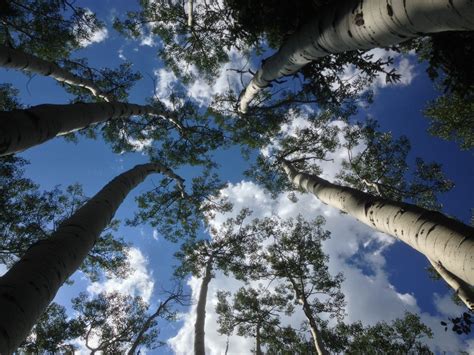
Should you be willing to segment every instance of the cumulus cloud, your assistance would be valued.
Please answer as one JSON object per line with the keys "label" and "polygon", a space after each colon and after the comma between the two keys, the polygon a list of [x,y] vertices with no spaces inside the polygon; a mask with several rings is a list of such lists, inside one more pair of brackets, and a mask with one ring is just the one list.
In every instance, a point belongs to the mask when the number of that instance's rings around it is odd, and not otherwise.
{"label": "cumulus cloud", "polygon": [[[107,27],[103,27],[96,30],[97,31],[92,31],[91,29],[87,28],[86,30],[88,35],[86,40],[85,38],[81,39],[79,43],[82,47],[86,47],[90,45],[95,43],[99,43],[105,40],[108,36],[109,35]],[[85,15],[88,16],[94,15],[92,11],[88,9],[86,9]]]}
{"label": "cumulus cloud", "polygon": [[[422,320],[434,330],[435,337],[427,342],[436,350],[456,351],[463,348],[461,341],[451,332],[446,332],[439,326],[440,318],[421,311],[413,294],[399,292],[389,280],[385,269],[385,258],[382,252],[394,244],[395,240],[377,232],[332,208],[323,204],[310,195],[297,193],[298,201],[292,204],[283,193],[274,200],[258,186],[251,182],[243,181],[237,184],[232,184],[222,191],[234,204],[234,210],[229,214],[217,216],[211,223],[217,228],[228,217],[236,214],[242,207],[248,207],[254,211],[253,217],[263,217],[277,215],[283,218],[295,217],[300,213],[308,220],[322,214],[326,219],[326,229],[331,230],[332,237],[322,245],[324,250],[330,257],[329,269],[332,274],[341,272],[346,276],[341,289],[346,296],[346,322],[362,321],[365,325],[373,325],[380,321],[389,321],[402,317],[406,311],[420,314]],[[242,284],[217,272],[209,287],[206,309],[206,347],[209,354],[222,354],[226,348],[227,337],[218,334],[215,309],[217,302],[216,293],[220,288],[235,292]],[[189,312],[183,315],[183,326],[175,337],[169,340],[169,344],[177,354],[187,354],[192,347],[195,316],[195,306]],[[229,354],[249,353],[253,346],[253,340],[234,336],[229,339]],[[283,322],[299,326],[304,319],[304,315],[299,310],[290,318],[285,318]],[[201,280],[192,277],[188,283],[192,290],[193,297],[197,300]],[[360,260],[360,263],[354,262],[354,259]]]}
{"label": "cumulus cloud", "polygon": [[118,292],[126,295],[137,296],[141,296],[145,302],[149,303],[153,290],[154,282],[151,272],[148,268],[148,261],[139,249],[133,247],[128,250],[127,255],[130,266],[131,273],[124,279],[115,277],[110,279],[105,280],[105,282],[92,282],[87,288],[87,290],[90,294],[95,295],[104,292]]}

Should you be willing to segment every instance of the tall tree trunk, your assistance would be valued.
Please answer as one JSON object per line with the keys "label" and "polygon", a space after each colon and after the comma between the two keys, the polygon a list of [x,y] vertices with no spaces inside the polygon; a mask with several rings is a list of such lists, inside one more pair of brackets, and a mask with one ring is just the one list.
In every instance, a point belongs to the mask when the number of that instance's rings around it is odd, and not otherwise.
{"label": "tall tree trunk", "polygon": [[26,337],[33,326],[55,296],[61,286],[79,267],[94,245],[99,235],[112,219],[116,211],[128,193],[151,173],[160,172],[164,169],[161,165],[151,163],[136,166],[132,169],[116,177],[91,199],[68,219],[64,221],[50,237],[31,246],[25,254],[0,280],[0,354],[6,355],[12,353]]}
{"label": "tall tree trunk", "polygon": [[322,341],[321,337],[316,321],[314,317],[310,306],[308,302],[307,297],[301,294],[300,290],[296,282],[292,277],[288,277],[289,280],[293,288],[295,295],[298,300],[298,302],[302,305],[303,311],[309,323],[315,349],[318,355],[329,355],[329,354],[324,345]]}
{"label": "tall tree trunk", "polygon": [[437,32],[463,30],[474,30],[474,2],[470,0],[411,0],[407,1],[395,0],[382,1],[378,0],[343,0],[335,4],[331,4],[320,10],[316,18],[291,36],[280,48],[278,52],[267,59],[255,75],[240,97],[239,110],[243,113],[247,112],[249,104],[259,91],[268,86],[270,82],[284,76],[294,74],[305,65],[317,58],[337,53],[360,49],[364,50],[379,47],[391,46],[415,37]]}
{"label": "tall tree trunk", "polygon": [[57,136],[66,134],[89,126],[93,124],[121,117],[128,117],[133,115],[150,114],[162,114],[157,112],[150,106],[143,106],[117,102],[111,103],[80,103],[64,105],[58,105],[48,104],[35,106],[24,110],[0,111],[0,156],[6,155],[22,151],[33,146],[40,144]]}
{"label": "tall tree trunk", "polygon": [[313,194],[322,202],[343,211],[376,230],[395,237],[409,245],[423,254],[435,263],[439,263],[452,274],[470,285],[474,285],[474,228],[446,216],[438,212],[425,209],[411,204],[395,201],[363,192],[349,187],[336,185],[316,176],[298,172],[288,161],[282,161],[282,165],[290,180],[298,187]]}
{"label": "tall tree trunk", "polygon": [[91,81],[75,75],[57,65],[56,63],[44,60],[35,56],[23,52],[0,44],[0,66],[2,67],[22,70],[45,76],[51,77],[58,81],[74,86],[82,87],[88,89],[93,95],[101,98],[109,102],[114,100],[113,98],[101,92],[101,90]]}
{"label": "tall tree trunk", "polygon": [[261,326],[260,323],[257,323],[256,330],[256,355],[263,355],[261,347],[261,337],[260,330]]}
{"label": "tall tree trunk", "polygon": [[196,313],[195,331],[194,348],[195,355],[205,355],[205,325],[206,305],[208,289],[209,284],[212,278],[213,259],[212,254],[207,261],[205,271],[200,290]]}

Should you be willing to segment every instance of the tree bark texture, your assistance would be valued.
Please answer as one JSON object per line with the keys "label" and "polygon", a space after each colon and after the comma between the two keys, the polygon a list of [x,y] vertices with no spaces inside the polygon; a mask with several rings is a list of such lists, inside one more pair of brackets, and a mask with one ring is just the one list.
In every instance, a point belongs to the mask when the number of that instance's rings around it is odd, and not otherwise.
{"label": "tree bark texture", "polygon": [[472,311],[474,311],[474,293],[472,289],[466,283],[455,276],[445,269],[441,263],[437,262],[437,263],[429,259],[429,260],[433,267],[445,281],[455,292],[459,299]]}
{"label": "tree bark texture", "polygon": [[27,336],[33,326],[52,300],[63,283],[77,270],[92,248],[103,229],[109,224],[119,206],[130,191],[152,173],[161,171],[161,165],[150,163],[136,166],[132,169],[116,177],[91,199],[68,219],[64,221],[50,237],[32,245],[25,254],[0,280],[0,354],[4,355],[11,354]]}
{"label": "tree bark texture", "polygon": [[145,106],[116,102],[110,103],[81,103],[62,105],[45,104],[31,107],[30,109],[7,111],[0,112],[0,156],[16,153],[42,143],[59,135],[63,135],[89,126],[93,124],[121,117],[128,117],[133,115],[150,114],[155,113],[151,106]]}
{"label": "tree bark texture", "polygon": [[261,337],[260,330],[261,326],[259,322],[256,326],[256,355],[263,355],[263,353],[261,347]]}
{"label": "tree bark texture", "polygon": [[74,86],[82,87],[90,91],[94,96],[99,97],[109,102],[114,100],[111,97],[101,92],[101,90],[90,80],[77,76],[62,68],[54,62],[47,61],[40,58],[0,44],[0,66],[6,68],[22,70],[41,75],[51,77],[58,81]]}
{"label": "tree bark texture", "polygon": [[243,113],[247,112],[249,104],[259,91],[268,86],[270,82],[279,78],[296,73],[304,66],[317,58],[332,54],[355,50],[363,50],[394,45],[413,38],[436,32],[474,30],[474,0],[343,0],[319,10],[318,16],[295,33],[282,45],[277,53],[267,59],[241,95],[239,105],[239,111]]}
{"label": "tree bark texture", "polygon": [[194,345],[194,349],[195,355],[205,355],[205,326],[206,306],[207,296],[209,284],[212,278],[213,258],[211,255],[208,260],[206,264],[205,271],[200,290],[199,297],[197,305],[196,313],[195,332]]}
{"label": "tree bark texture", "polygon": [[298,187],[315,195],[321,202],[347,213],[361,222],[380,232],[393,236],[409,245],[423,254],[433,262],[440,263],[449,272],[470,285],[474,285],[474,228],[446,216],[441,213],[425,209],[411,204],[390,200],[382,197],[376,196],[351,188],[334,184],[316,176],[298,172],[289,162],[283,161],[282,165],[290,180]]}

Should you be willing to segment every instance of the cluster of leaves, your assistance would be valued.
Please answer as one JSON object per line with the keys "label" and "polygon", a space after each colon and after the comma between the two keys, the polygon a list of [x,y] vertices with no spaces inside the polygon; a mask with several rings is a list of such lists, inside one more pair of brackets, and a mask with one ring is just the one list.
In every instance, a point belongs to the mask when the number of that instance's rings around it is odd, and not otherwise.
{"label": "cluster of leaves", "polygon": [[73,1],[63,0],[9,0],[1,2],[0,13],[0,42],[13,48],[19,49],[27,53],[36,55],[47,60],[57,61],[65,59],[75,50],[82,47],[84,43],[90,41],[94,33],[103,28],[103,23],[99,21],[94,13],[87,9],[75,6]]}
{"label": "cluster of leaves", "polygon": [[[460,335],[463,334],[469,334],[471,331],[472,326],[474,322],[473,322],[471,314],[474,313],[471,311],[467,311],[469,312],[464,312],[458,317],[449,318],[449,322],[452,323],[452,331],[453,331]],[[448,323],[442,320],[441,325],[445,327],[445,331],[449,330],[448,329]]]}
{"label": "cluster of leaves", "polygon": [[415,39],[401,46],[402,50],[415,50],[419,59],[428,62],[427,72],[430,78],[437,83],[442,95],[430,102],[424,113],[430,120],[429,132],[434,135],[446,140],[455,140],[463,150],[468,150],[474,148],[474,108],[473,104],[474,98],[474,69],[471,59],[474,54],[474,34],[470,32],[448,32],[435,34],[427,38]]}
{"label": "cluster of leaves", "polygon": [[[369,119],[365,123],[352,126],[347,126],[344,130],[344,146],[348,152],[348,159],[343,161],[341,172],[336,176],[340,181],[359,190],[366,191],[397,201],[407,201],[432,210],[439,210],[442,206],[437,201],[437,195],[450,190],[455,185],[443,175],[441,165],[436,163],[426,163],[420,158],[415,158],[415,167],[413,173],[409,173],[408,155],[410,150],[410,143],[404,135],[395,140],[391,133],[380,132],[376,121]],[[355,149],[363,147],[361,152],[354,154]]]}
{"label": "cluster of leaves", "polygon": [[92,353],[100,352],[109,353],[127,353],[134,354],[138,347],[141,346],[152,349],[165,344],[158,339],[159,333],[158,323],[160,319],[168,321],[175,320],[176,314],[174,307],[178,304],[184,305],[189,303],[188,295],[184,294],[180,285],[172,291],[167,293],[166,299],[161,302],[154,313],[149,312],[149,306],[140,296],[132,297],[115,292],[107,293],[101,293],[91,298],[84,292],[72,300],[72,306],[75,312],[75,316],[69,319],[63,306],[52,303],[41,317],[29,336],[19,349],[29,352],[40,353],[74,352],[76,348],[74,341],[80,338]]}

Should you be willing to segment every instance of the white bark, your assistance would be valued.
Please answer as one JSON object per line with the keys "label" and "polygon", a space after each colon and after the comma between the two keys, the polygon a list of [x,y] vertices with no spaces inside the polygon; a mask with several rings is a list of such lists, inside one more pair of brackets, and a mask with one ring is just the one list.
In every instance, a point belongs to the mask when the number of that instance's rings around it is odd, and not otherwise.
{"label": "white bark", "polygon": [[22,110],[15,110],[7,112],[0,112],[0,156],[6,155],[22,151],[33,146],[40,144],[59,135],[63,135],[89,126],[93,124],[121,117],[128,117],[132,115],[153,114],[161,114],[154,111],[151,106],[144,106],[115,102],[110,103],[80,103],[64,105],[55,105],[49,104],[34,106],[28,109]]}
{"label": "white bark", "polygon": [[298,187],[313,194],[324,203],[343,211],[376,230],[392,236],[404,242],[420,252],[435,263],[441,263],[445,269],[458,278],[470,285],[474,285],[474,228],[446,216],[438,212],[429,210],[413,205],[395,201],[376,196],[348,187],[336,185],[316,176],[298,172],[287,162],[283,160],[282,164],[290,180]]}
{"label": "white bark", "polygon": [[206,306],[207,296],[209,284],[212,278],[212,274],[213,260],[212,256],[207,260],[205,271],[200,290],[197,306],[196,313],[195,330],[194,347],[194,351],[195,355],[205,355],[205,324]]}
{"label": "white bark", "polygon": [[430,262],[434,268],[439,274],[454,291],[461,301],[472,311],[474,311],[474,293],[470,287],[466,283],[455,276],[448,271],[443,266],[440,262],[434,262],[433,260],[429,259]]}
{"label": "white bark", "polygon": [[188,0],[188,27],[191,28],[192,28],[193,24],[193,0]]}
{"label": "white bark", "polygon": [[101,92],[101,90],[91,81],[77,76],[62,68],[53,62],[46,61],[40,58],[0,44],[0,66],[2,67],[22,70],[45,76],[51,77],[58,81],[74,86],[82,87],[89,90],[94,96],[99,97],[108,102],[113,101],[113,98]]}
{"label": "white bark", "polygon": [[412,38],[436,32],[463,30],[474,30],[474,2],[470,0],[351,0],[342,0],[321,10],[316,18],[291,36],[282,46],[277,53],[268,58],[253,78],[240,97],[239,110],[243,113],[247,112],[249,104],[259,91],[268,86],[270,82],[284,76],[294,74],[307,64],[319,57],[334,53],[339,53],[359,49],[363,50],[394,45]]}
{"label": "white bark", "polygon": [[100,234],[112,219],[116,211],[128,193],[151,173],[159,172],[164,168],[160,165],[151,163],[137,166],[130,170],[116,177],[72,216],[61,224],[50,237],[33,245],[26,253],[0,280],[0,354],[11,354],[21,343],[26,337],[37,320],[53,299],[61,285],[77,270],[92,248]]}

